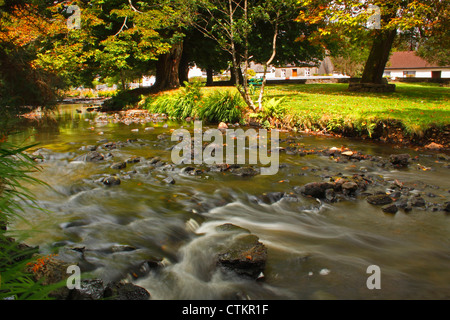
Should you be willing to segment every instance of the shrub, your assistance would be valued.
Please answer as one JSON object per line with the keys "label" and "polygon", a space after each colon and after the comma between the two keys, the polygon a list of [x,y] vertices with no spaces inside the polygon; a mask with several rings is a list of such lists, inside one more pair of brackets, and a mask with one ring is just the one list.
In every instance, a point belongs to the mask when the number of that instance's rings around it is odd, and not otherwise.
{"label": "shrub", "polygon": [[203,84],[197,81],[190,83],[185,82],[185,87],[179,93],[171,95],[170,94],[166,94],[156,97],[148,97],[143,106],[150,111],[156,113],[165,113],[168,117],[181,120],[190,117],[195,117],[197,106],[202,97],[201,88]]}
{"label": "shrub", "polygon": [[214,123],[224,122],[231,123],[242,122],[242,115],[245,108],[245,104],[239,93],[233,93],[227,90],[217,90],[205,98],[199,106],[197,114],[200,119],[203,120]]}

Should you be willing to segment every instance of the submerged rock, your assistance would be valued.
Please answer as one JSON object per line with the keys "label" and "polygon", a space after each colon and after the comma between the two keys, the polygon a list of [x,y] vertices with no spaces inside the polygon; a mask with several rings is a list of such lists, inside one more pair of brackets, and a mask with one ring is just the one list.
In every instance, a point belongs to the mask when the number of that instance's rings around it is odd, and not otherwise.
{"label": "submerged rock", "polygon": [[75,288],[71,290],[68,296],[67,300],[99,300],[104,297],[105,285],[101,279],[85,279],[80,282],[80,289]]}
{"label": "submerged rock", "polygon": [[444,211],[449,212],[450,212],[450,200],[448,203],[447,201],[444,205]]}
{"label": "submerged rock", "polygon": [[250,231],[247,229],[230,223],[226,223],[216,227],[215,229],[220,232],[240,232],[250,234]]}
{"label": "submerged rock", "polygon": [[325,198],[325,193],[327,189],[334,189],[334,184],[327,182],[312,182],[300,187],[295,187],[294,190],[295,192],[300,193],[307,196],[311,196],[317,198]]}
{"label": "submerged rock", "polygon": [[231,173],[240,176],[245,177],[254,176],[260,173],[259,172],[257,169],[256,169],[252,167],[242,167],[238,168],[235,168],[231,169]]}
{"label": "submerged rock", "polygon": [[444,148],[445,147],[441,144],[435,143],[436,142],[432,142],[426,145],[425,146],[426,149],[433,150],[439,150]]}
{"label": "submerged rock", "polygon": [[374,205],[384,205],[391,204],[393,201],[391,197],[389,195],[385,194],[377,194],[375,195],[371,195],[366,198],[367,202]]}
{"label": "submerged rock", "polygon": [[171,177],[169,177],[171,176],[167,177],[164,179],[163,180],[165,183],[170,184],[175,184],[175,180]]}
{"label": "submerged rock", "polygon": [[126,168],[126,162],[115,162],[117,163],[113,163],[110,168],[113,169],[120,170]]}
{"label": "submerged rock", "polygon": [[73,160],[75,161],[94,162],[98,162],[104,160],[104,155],[96,151],[92,151],[90,152],[85,154],[77,157]]}
{"label": "submerged rock", "polygon": [[407,167],[411,159],[411,156],[408,154],[392,154],[391,156],[390,154],[389,160],[394,166],[398,168]]}
{"label": "submerged rock", "polygon": [[107,286],[104,292],[104,297],[109,299],[116,300],[149,300],[151,296],[149,292],[145,289],[139,286],[135,285],[131,283],[112,283]]}
{"label": "submerged rock", "polygon": [[412,197],[410,202],[413,207],[422,207],[426,206],[426,202],[425,201],[422,197],[418,196],[414,197]]}
{"label": "submerged rock", "polygon": [[346,181],[348,182],[344,182],[341,186],[342,190],[345,196],[346,195],[353,195],[358,189],[358,184],[354,182],[350,181]]}
{"label": "submerged rock", "polygon": [[258,237],[252,234],[245,234],[237,237],[228,250],[218,255],[218,264],[226,270],[232,271],[241,276],[248,277],[252,279],[257,279],[258,277],[264,270],[267,258],[267,248],[260,242]]}
{"label": "submerged rock", "polygon": [[264,193],[261,197],[261,200],[266,203],[271,204],[277,202],[282,199],[285,195],[285,193],[283,192],[266,192],[268,193]]}
{"label": "submerged rock", "polygon": [[109,186],[120,185],[121,183],[121,181],[118,177],[114,176],[110,176],[102,179],[101,181],[104,185]]}
{"label": "submerged rock", "polygon": [[393,204],[389,204],[382,207],[382,211],[386,213],[388,213],[395,214],[398,210],[398,206],[397,208],[396,204],[391,203]]}

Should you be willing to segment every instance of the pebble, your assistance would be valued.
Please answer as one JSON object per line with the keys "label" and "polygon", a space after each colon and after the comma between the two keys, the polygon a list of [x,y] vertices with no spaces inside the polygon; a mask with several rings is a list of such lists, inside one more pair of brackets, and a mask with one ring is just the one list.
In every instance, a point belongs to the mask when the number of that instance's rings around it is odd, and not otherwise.
{"label": "pebble", "polygon": [[319,273],[321,275],[328,275],[330,272],[330,270],[325,268],[323,269],[321,269]]}

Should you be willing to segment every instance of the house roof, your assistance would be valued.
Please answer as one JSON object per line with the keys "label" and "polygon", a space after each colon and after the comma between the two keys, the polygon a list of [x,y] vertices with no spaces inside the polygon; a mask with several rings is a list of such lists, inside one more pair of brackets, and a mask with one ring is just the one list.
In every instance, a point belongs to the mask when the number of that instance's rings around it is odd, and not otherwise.
{"label": "house roof", "polygon": [[415,54],[417,53],[413,51],[401,51],[397,52],[393,52],[387,64],[385,69],[389,70],[392,69],[409,69],[430,68],[443,68],[443,66],[440,66],[434,63],[430,63]]}

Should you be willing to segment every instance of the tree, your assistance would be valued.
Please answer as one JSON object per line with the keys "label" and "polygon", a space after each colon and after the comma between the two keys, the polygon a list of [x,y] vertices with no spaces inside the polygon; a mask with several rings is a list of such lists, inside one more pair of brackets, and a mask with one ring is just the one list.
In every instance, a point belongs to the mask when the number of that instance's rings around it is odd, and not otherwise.
{"label": "tree", "polygon": [[322,45],[313,43],[308,40],[308,36],[316,29],[316,26],[295,21],[297,14],[300,8],[296,0],[274,0],[263,2],[254,9],[253,27],[249,37],[249,45],[251,49],[252,60],[263,65],[263,74],[262,83],[257,101],[259,110],[263,109],[264,90],[266,83],[266,77],[267,71],[270,65],[282,66],[287,64],[300,65],[309,65],[314,62],[318,65],[323,58],[325,51]]}
{"label": "tree", "polygon": [[[123,90],[127,90],[127,83],[154,72],[157,79],[153,89],[162,90],[179,86],[178,73],[178,65],[182,50],[182,27],[187,16],[181,13],[186,6],[186,1],[174,0],[152,1],[140,1],[135,3],[131,0],[92,0],[75,2],[81,9],[81,28],[67,31],[50,40],[40,56],[40,63],[48,69],[52,69],[64,76],[65,80],[72,85],[92,85],[93,79],[98,78],[106,82],[120,83]],[[61,15],[67,10],[67,6],[64,2],[58,5]]]}
{"label": "tree", "polygon": [[195,65],[200,68],[206,70],[207,78],[206,85],[213,85],[213,73],[228,69],[231,56],[226,52],[220,49],[220,48],[216,41],[206,36],[201,32],[195,28],[191,27],[184,32],[185,34],[183,45],[183,52],[182,59],[180,63],[180,82],[188,81],[188,74],[189,68]]}
{"label": "tree", "polygon": [[[249,64],[251,60],[262,63],[266,71],[263,76],[263,81],[258,100],[258,109],[262,111],[263,105],[264,89],[266,82],[267,67],[277,60],[277,48],[279,40],[283,38],[290,39],[290,46],[284,41],[284,46],[302,51],[308,41],[302,42],[299,38],[299,24],[294,27],[296,15],[297,1],[282,1],[278,0],[262,1],[232,0],[223,1],[219,0],[200,1],[202,10],[194,21],[195,27],[217,43],[221,48],[231,56],[232,66],[237,88],[246,103],[251,110],[256,110],[257,107],[251,97],[247,81]],[[295,60],[300,55],[295,52],[290,59]],[[296,30],[295,37],[292,36],[291,30]],[[283,62],[288,58],[278,60]],[[293,49],[285,51],[293,52]]]}
{"label": "tree", "polygon": [[35,61],[41,40],[58,32],[62,27],[62,21],[57,19],[52,13],[50,5],[36,1],[0,1],[0,103],[2,107],[1,112],[13,114],[27,110],[26,107],[43,106],[53,104],[57,98],[55,89],[60,85],[59,79],[54,73],[39,66]]}
{"label": "tree", "polygon": [[351,0],[337,1],[318,1],[300,0],[303,7],[297,20],[313,23],[321,22],[322,26],[319,30],[318,37],[327,37],[337,30],[344,30],[350,33],[356,30],[366,29],[373,40],[360,82],[365,83],[381,84],[384,70],[390,54],[391,49],[398,31],[415,28],[431,33],[445,27],[445,12],[444,7],[448,6],[445,1],[437,0],[416,0],[406,1],[398,0],[378,1],[374,0],[368,1]]}

